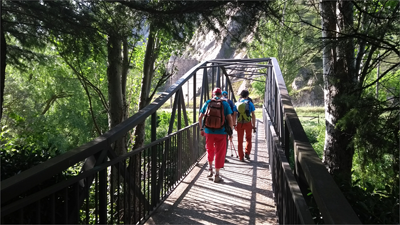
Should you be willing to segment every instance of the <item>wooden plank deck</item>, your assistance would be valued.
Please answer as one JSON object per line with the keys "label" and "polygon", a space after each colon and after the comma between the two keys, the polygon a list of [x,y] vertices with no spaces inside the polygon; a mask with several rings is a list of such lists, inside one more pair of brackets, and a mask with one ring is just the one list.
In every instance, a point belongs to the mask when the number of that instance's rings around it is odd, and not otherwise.
{"label": "wooden plank deck", "polygon": [[[220,174],[223,179],[223,183],[215,183],[207,178],[207,170],[206,155],[200,162],[182,182],[178,186],[165,201],[152,215],[145,223],[149,225],[158,224],[270,224],[276,224],[278,223],[272,189],[267,150],[264,137],[263,122],[257,119],[257,133],[253,135],[252,141],[253,145],[250,157],[250,161],[240,162],[233,151],[233,157],[231,157],[230,145],[228,146],[227,157],[230,163],[225,163],[225,168],[220,170]],[[233,142],[237,148],[237,139],[235,131]]]}

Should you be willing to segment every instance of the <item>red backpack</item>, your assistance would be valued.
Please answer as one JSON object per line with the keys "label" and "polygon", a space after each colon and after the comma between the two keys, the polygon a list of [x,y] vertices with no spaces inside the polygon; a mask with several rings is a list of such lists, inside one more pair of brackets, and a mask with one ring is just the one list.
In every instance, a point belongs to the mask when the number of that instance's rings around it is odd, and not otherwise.
{"label": "red backpack", "polygon": [[208,105],[205,115],[204,123],[205,127],[215,129],[220,129],[224,126],[225,120],[224,110],[223,101],[222,99],[217,99],[219,100],[212,98],[214,99],[211,99]]}

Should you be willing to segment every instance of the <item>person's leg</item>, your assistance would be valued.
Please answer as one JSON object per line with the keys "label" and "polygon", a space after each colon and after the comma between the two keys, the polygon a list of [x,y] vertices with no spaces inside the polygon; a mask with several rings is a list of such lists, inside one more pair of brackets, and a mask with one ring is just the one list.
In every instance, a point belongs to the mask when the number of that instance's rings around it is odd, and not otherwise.
{"label": "person's leg", "polygon": [[237,126],[238,143],[238,147],[237,151],[238,149],[239,159],[242,160],[243,160],[244,155],[243,150],[243,140],[244,132],[244,128],[242,123],[238,123]]}
{"label": "person's leg", "polygon": [[226,140],[226,148],[225,161],[226,163],[230,161],[226,159],[226,155],[228,151],[228,137]]}
{"label": "person's leg", "polygon": [[225,158],[226,152],[226,141],[227,135],[221,134],[216,134],[214,139],[215,141],[215,166],[216,170],[224,167]]}
{"label": "person's leg", "polygon": [[207,177],[211,177],[213,174],[213,164],[215,151],[214,140],[214,135],[212,134],[207,134],[206,132],[205,137],[206,135],[206,144],[207,156],[209,167],[209,172],[207,176]]}
{"label": "person's leg", "polygon": [[215,143],[215,168],[216,172],[214,178],[214,182],[220,182],[221,180],[219,170],[224,167],[225,158],[226,152],[226,141],[227,135],[217,134],[216,134],[214,139]]}
{"label": "person's leg", "polygon": [[244,128],[246,133],[245,137],[246,141],[245,154],[247,154],[249,156],[251,151],[252,145],[252,127],[251,122],[244,124]]}

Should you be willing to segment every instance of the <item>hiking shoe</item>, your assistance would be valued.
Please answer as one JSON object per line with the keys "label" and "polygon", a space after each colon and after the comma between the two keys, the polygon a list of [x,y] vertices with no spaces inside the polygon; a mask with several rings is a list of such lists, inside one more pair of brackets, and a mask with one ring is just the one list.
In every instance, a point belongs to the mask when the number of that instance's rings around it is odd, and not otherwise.
{"label": "hiking shoe", "polygon": [[244,162],[244,159],[242,158],[239,160],[242,162]]}
{"label": "hiking shoe", "polygon": [[222,178],[218,175],[220,174],[215,174],[214,177],[213,181],[215,182],[213,183],[218,183],[222,181]]}
{"label": "hiking shoe", "polygon": [[214,178],[212,178],[213,176],[213,171],[211,170],[209,170],[209,172],[207,176],[207,178],[212,179]]}
{"label": "hiking shoe", "polygon": [[249,154],[245,153],[245,158],[248,160],[250,160],[250,158]]}

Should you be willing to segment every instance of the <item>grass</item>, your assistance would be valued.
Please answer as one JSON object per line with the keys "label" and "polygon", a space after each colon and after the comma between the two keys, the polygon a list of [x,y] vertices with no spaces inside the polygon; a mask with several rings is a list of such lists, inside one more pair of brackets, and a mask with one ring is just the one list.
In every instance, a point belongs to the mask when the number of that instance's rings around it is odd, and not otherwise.
{"label": "grass", "polygon": [[[324,107],[299,107],[295,108],[296,112],[306,134],[311,144],[319,157],[322,159],[324,146],[325,136],[325,128],[324,111]],[[257,119],[262,120],[262,108],[256,108],[255,114]]]}
{"label": "grass", "polygon": [[325,112],[324,107],[296,107],[295,109],[297,114],[299,115],[306,114],[324,114]]}

